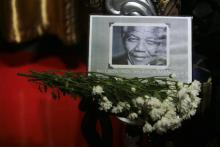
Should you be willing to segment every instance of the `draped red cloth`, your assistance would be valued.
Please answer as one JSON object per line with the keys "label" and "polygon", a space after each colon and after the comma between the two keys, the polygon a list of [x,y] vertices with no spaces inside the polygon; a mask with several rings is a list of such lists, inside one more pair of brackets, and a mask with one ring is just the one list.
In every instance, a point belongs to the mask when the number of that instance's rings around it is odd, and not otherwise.
{"label": "draped red cloth", "polygon": [[[83,112],[79,111],[78,107],[79,103],[79,99],[75,101],[68,96],[63,96],[58,100],[53,100],[51,96],[50,92],[45,93],[41,93],[38,89],[37,85],[29,82],[26,78],[15,75],[19,72],[24,73],[29,71],[30,69],[38,71],[66,69],[66,66],[58,55],[53,55],[41,58],[38,60],[33,61],[34,53],[30,51],[18,51],[16,52],[0,52],[0,147],[86,147],[88,146],[81,132],[80,127],[83,116]],[[122,125],[115,119],[113,119],[113,146],[117,147],[121,147],[121,131]],[[75,71],[86,71],[86,64],[80,61],[72,70]]]}

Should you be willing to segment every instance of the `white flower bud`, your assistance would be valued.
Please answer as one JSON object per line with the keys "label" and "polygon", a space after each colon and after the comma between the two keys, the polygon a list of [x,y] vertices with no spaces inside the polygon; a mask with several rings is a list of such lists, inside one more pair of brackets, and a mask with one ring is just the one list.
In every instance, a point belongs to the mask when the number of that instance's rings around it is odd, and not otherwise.
{"label": "white flower bud", "polygon": [[183,88],[183,83],[182,82],[178,82],[177,84],[178,88]]}
{"label": "white flower bud", "polygon": [[143,96],[147,99],[151,98],[147,95]]}
{"label": "white flower bud", "polygon": [[136,88],[134,86],[133,88],[132,86],[131,91],[135,93],[136,92]]}
{"label": "white flower bud", "polygon": [[138,117],[137,113],[133,113],[135,112],[131,113],[128,115],[128,117],[131,121],[132,120],[136,119]]}
{"label": "white flower bud", "polygon": [[147,122],[145,122],[145,125],[143,127],[143,132],[146,132],[144,133],[148,132],[149,133],[153,131],[155,129],[151,126],[152,125]]}
{"label": "white flower bud", "polygon": [[106,102],[109,101],[107,97],[105,96],[101,98],[104,99],[102,100]]}
{"label": "white flower bud", "polygon": [[143,98],[142,97],[138,97],[137,99],[136,97],[136,101],[137,105],[141,105],[141,107],[144,103],[145,102]]}
{"label": "white flower bud", "polygon": [[102,87],[98,85],[96,86],[94,86],[93,89],[92,94],[95,95],[99,95],[103,93],[104,92]]}

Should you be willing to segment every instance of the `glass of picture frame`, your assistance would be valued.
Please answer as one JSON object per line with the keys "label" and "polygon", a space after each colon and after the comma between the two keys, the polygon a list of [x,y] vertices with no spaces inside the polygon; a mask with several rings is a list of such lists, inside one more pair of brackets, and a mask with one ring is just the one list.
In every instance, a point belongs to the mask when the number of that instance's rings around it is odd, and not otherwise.
{"label": "glass of picture frame", "polygon": [[[127,77],[141,77],[164,76],[175,73],[177,80],[184,82],[192,82],[192,51],[191,22],[192,18],[190,17],[146,16],[113,16],[95,15],[91,15],[90,20],[89,63],[89,71],[98,72]],[[145,51],[138,51],[141,45],[145,47]],[[131,47],[133,41],[133,49],[129,49],[129,44]],[[149,51],[152,46],[154,47],[153,51]],[[123,31],[127,28],[127,34]]]}

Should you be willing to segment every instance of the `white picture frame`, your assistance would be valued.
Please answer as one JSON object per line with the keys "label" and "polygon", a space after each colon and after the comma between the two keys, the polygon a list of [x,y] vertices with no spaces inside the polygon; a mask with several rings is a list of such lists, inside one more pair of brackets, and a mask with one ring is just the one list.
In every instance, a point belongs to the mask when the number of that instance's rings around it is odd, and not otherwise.
{"label": "white picture frame", "polygon": [[[175,74],[178,80],[184,82],[188,82],[188,83],[192,81],[192,57],[191,46],[192,42],[191,33],[192,29],[191,24],[192,17],[178,17],[156,16],[113,16],[95,15],[91,15],[90,19],[89,51],[88,70],[94,72],[98,72],[126,77],[141,77],[162,76],[166,76],[170,74]],[[143,62],[143,64],[138,62],[131,62],[134,60],[123,62],[117,62],[116,57],[119,57],[124,54],[127,55],[128,51],[124,48],[125,40],[121,35],[121,31],[129,27],[130,30],[134,28],[138,29],[139,28],[144,29],[149,34],[148,30],[151,28],[159,28],[160,30],[164,30],[163,33],[165,37],[163,37],[163,47],[161,44],[161,51],[157,51],[158,55],[163,58],[163,62],[155,62],[158,60],[150,60],[153,62]],[[155,59],[160,59],[157,61],[161,61],[160,58],[154,55]],[[128,59],[132,59],[132,55],[130,55]],[[151,34],[147,36],[152,36]]]}

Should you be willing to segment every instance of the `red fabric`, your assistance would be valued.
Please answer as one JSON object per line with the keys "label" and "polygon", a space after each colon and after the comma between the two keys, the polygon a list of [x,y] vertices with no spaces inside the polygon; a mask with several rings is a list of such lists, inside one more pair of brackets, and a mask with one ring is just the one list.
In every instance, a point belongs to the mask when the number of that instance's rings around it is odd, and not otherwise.
{"label": "red fabric", "polygon": [[[24,51],[20,51],[15,53],[0,53],[0,147],[88,147],[80,131],[80,127],[83,114],[78,108],[79,100],[72,100],[68,95],[58,100],[53,100],[50,93],[41,93],[38,89],[37,85],[30,83],[26,78],[15,75],[19,72],[24,73],[31,69],[38,71],[43,71],[53,69],[66,69],[66,66],[58,56],[50,56],[42,58],[33,62],[32,59],[35,53]],[[121,135],[120,129],[121,125],[118,125],[118,121],[114,119],[113,124],[114,141],[113,143],[115,147],[120,146],[121,142],[118,136]],[[86,65],[80,62],[77,67],[72,70],[76,71],[86,71]]]}

